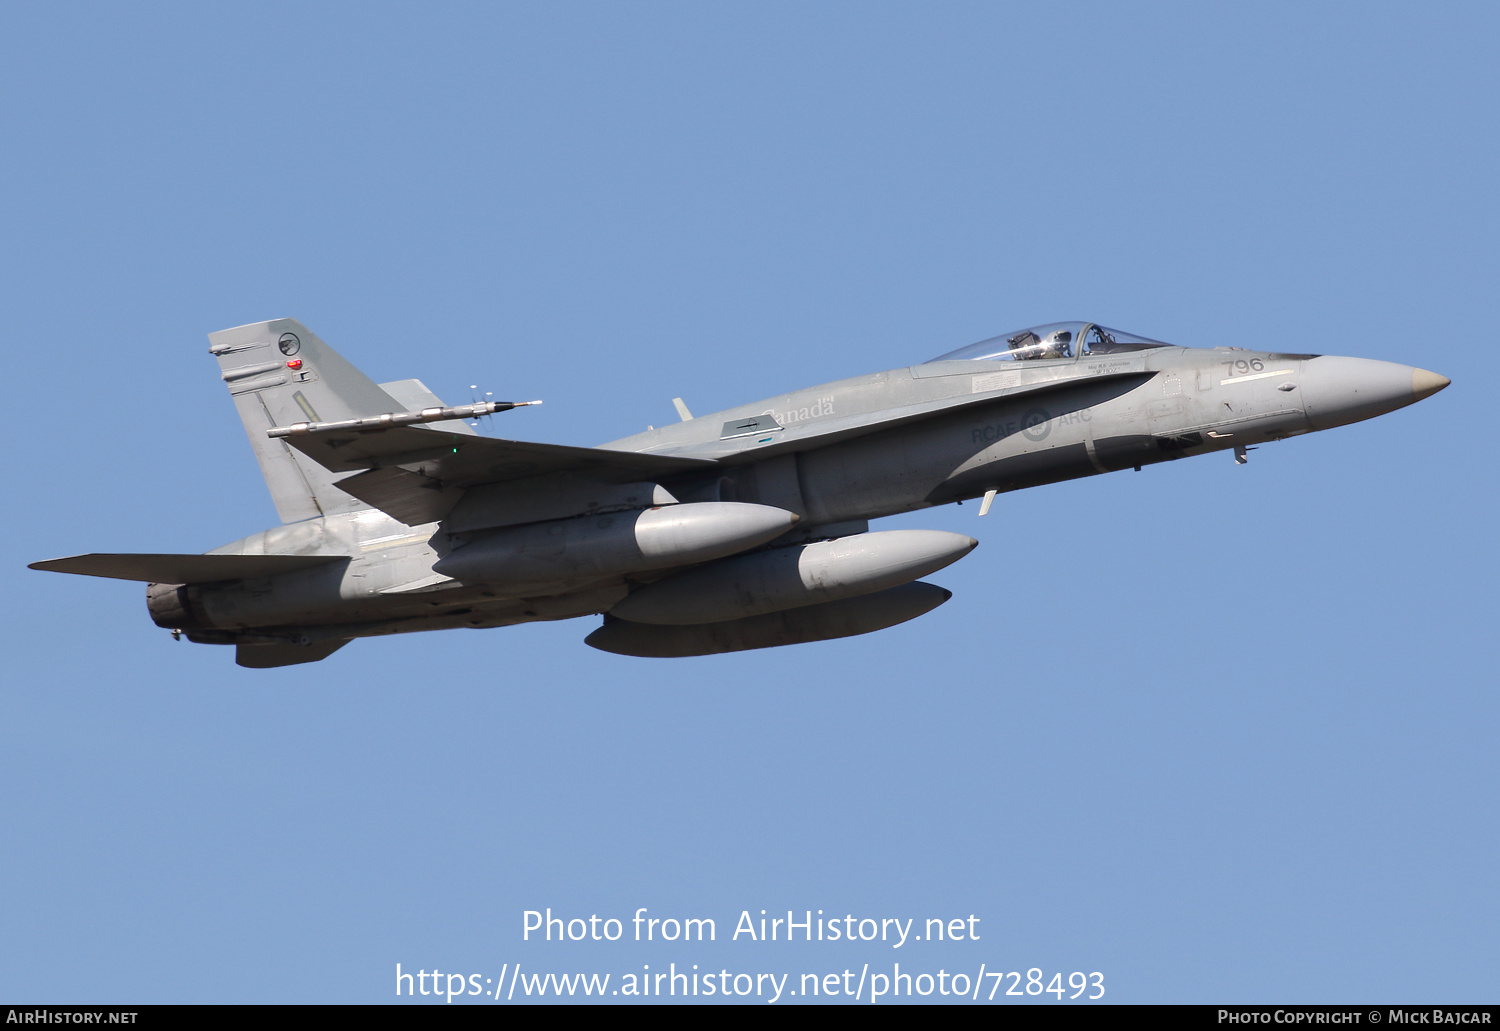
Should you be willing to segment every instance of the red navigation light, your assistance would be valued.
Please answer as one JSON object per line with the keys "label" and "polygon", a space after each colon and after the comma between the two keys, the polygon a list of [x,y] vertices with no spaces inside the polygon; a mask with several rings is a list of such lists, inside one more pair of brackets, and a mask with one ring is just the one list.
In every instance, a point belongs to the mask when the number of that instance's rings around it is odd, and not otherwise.
{"label": "red navigation light", "polygon": [[286,367],[293,370],[300,369],[303,363],[301,359],[293,359],[286,362]]}

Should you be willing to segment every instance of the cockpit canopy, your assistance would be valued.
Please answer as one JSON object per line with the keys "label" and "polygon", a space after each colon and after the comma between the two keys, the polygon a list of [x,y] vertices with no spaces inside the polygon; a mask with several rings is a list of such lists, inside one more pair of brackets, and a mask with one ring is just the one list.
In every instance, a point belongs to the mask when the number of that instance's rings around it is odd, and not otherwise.
{"label": "cockpit canopy", "polygon": [[940,356],[931,362],[966,360],[1017,361],[1073,358],[1080,355],[1114,354],[1144,350],[1173,345],[1086,322],[1062,322],[1031,327],[978,342]]}

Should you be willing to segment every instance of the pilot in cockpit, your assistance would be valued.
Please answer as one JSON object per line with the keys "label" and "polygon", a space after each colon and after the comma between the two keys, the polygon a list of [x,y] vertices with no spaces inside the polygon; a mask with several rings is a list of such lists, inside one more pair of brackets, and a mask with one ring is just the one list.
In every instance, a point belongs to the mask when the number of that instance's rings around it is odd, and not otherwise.
{"label": "pilot in cockpit", "polygon": [[1072,332],[1068,330],[1058,330],[1048,335],[1043,342],[1042,347],[1037,355],[1038,358],[1065,358],[1071,356],[1071,350]]}
{"label": "pilot in cockpit", "polygon": [[1040,337],[1033,331],[1027,330],[1007,340],[1015,360],[1038,360],[1071,357],[1072,332],[1068,330],[1058,330],[1051,333],[1045,338]]}
{"label": "pilot in cockpit", "polygon": [[1039,342],[1039,337],[1029,329],[1008,339],[1008,344],[1011,351],[1015,352],[1014,356],[1015,360],[1023,360],[1031,357],[1035,347]]}

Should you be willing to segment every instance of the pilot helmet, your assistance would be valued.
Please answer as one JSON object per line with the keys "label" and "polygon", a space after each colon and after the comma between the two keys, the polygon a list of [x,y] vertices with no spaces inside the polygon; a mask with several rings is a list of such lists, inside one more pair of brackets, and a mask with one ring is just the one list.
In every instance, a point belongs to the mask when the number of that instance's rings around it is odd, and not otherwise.
{"label": "pilot helmet", "polygon": [[1039,357],[1066,357],[1070,352],[1070,346],[1072,339],[1072,332],[1068,330],[1057,330],[1047,336],[1045,344],[1040,353]]}

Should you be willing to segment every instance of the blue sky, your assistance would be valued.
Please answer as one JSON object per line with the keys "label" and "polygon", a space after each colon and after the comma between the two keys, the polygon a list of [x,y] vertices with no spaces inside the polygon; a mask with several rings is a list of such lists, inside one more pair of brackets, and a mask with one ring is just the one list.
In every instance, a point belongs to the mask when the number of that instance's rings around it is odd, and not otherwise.
{"label": "blue sky", "polygon": [[[794,975],[869,969],[1101,971],[1114,1002],[1496,1001],[1496,494],[1486,400],[1496,265],[1495,11],[1490,5],[721,4],[329,5],[8,5],[1,9],[0,305],[11,372],[0,713],[0,998],[60,1002],[377,1002],[392,999],[394,969],[628,973],[675,964]],[[1452,377],[1442,395],[1373,421],[1262,448],[1240,469],[1225,454],[1011,494],[981,524],[971,504],[881,522],[974,534],[977,552],[931,579],[956,592],[937,612],[877,636],[674,663],[602,655],[581,644],[594,620],[357,642],[324,663],[270,672],[237,669],[228,650],[177,643],[148,622],[139,585],[29,572],[26,561],[88,551],[201,552],[277,522],[205,341],[208,331],[284,315],[299,318],[378,381],[416,376],[455,403],[480,389],[548,403],[496,418],[491,433],[587,446],[672,420],[674,395],[701,414],[801,386],[910,364],[1019,325],[1084,317],[1173,343],[1312,351],[1400,361]],[[888,945],[725,941],[743,909],[885,918],[980,917],[980,941]],[[547,907],[562,915],[714,917],[713,944],[522,942],[522,912]]]}

